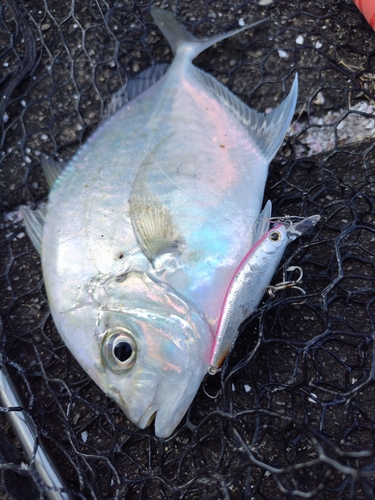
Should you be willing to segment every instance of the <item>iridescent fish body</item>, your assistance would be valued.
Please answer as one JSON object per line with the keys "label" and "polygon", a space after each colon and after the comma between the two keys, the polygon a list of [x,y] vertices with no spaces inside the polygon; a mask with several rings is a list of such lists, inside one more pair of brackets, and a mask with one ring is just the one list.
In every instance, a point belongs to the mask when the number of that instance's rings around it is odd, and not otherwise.
{"label": "iridescent fish body", "polygon": [[[223,307],[234,273],[255,243],[269,230],[270,203],[260,215],[269,163],[281,144],[294,112],[297,94],[297,80],[281,106],[266,116],[250,109],[214,78],[193,66],[192,60],[205,48],[246,28],[205,40],[194,39],[167,11],[152,9],[152,16],[169,41],[175,56],[168,70],[158,66],[145,72],[128,87],[128,97],[134,98],[108,117],[62,171],[49,160],[43,166],[52,185],[46,212],[23,209],[26,226],[35,246],[41,253],[44,278],[50,306],[57,329],[74,356],[94,380],[123,410],[130,419],[143,429],[155,418],[156,436],[167,437],[172,433],[189,407],[210,364]],[[226,340],[226,332],[220,331],[220,339]],[[111,107],[118,107],[119,97]]]}

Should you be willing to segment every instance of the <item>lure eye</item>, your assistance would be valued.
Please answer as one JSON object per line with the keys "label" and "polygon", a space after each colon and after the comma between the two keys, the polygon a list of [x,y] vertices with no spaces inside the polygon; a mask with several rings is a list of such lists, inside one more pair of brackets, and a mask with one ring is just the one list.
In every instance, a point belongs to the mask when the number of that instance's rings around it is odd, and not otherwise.
{"label": "lure eye", "polygon": [[274,242],[280,241],[282,236],[280,232],[275,230],[276,231],[272,231],[269,236],[269,239]]}
{"label": "lure eye", "polygon": [[104,338],[102,346],[102,356],[107,366],[114,372],[121,373],[130,369],[134,366],[137,354],[137,345],[133,336],[128,330],[119,327],[108,330]]}

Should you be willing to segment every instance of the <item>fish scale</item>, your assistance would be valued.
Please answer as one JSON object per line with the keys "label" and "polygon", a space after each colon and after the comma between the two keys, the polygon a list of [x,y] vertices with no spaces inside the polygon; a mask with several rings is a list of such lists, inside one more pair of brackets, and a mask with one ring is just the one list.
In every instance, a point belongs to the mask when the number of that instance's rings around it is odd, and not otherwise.
{"label": "fish scale", "polygon": [[[256,307],[281,257],[269,261],[270,268],[264,277],[249,273],[246,259],[253,255],[248,251],[269,231],[270,203],[260,212],[269,163],[279,147],[293,115],[297,96],[297,79],[282,105],[266,116],[250,109],[215,79],[192,65],[192,60],[207,47],[248,27],[198,41],[176,21],[172,14],[160,9],[152,9],[152,15],[171,45],[175,57],[167,72],[164,65],[148,69],[128,85],[128,103],[123,89],[115,96],[110,108],[112,112],[63,170],[50,159],[42,164],[48,180],[53,182],[46,212],[22,209],[27,230],[36,248],[41,252],[43,272],[51,312],[58,331],[77,360],[98,385],[116,402],[132,422],[144,429],[155,418],[155,435],[168,438],[182,419],[208,371],[216,371],[234,340],[246,306],[246,294],[252,294],[251,286],[240,287],[234,294],[233,276],[246,270],[246,282],[261,283],[247,313]],[[227,319],[228,331],[222,328],[224,315]],[[311,221],[303,226],[304,231],[313,225]]]}

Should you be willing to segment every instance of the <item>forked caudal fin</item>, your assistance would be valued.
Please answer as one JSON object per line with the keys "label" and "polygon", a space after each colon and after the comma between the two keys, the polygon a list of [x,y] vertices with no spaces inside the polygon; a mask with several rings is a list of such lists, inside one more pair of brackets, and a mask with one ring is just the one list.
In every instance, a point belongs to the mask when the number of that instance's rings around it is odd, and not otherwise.
{"label": "forked caudal fin", "polygon": [[[250,108],[213,77],[198,68],[194,68],[197,80],[209,91],[248,129],[249,133],[254,139],[257,147],[266,160],[267,164],[272,160],[283,141],[286,132],[293,117],[298,95],[298,76],[296,75],[290,91],[288,95],[281,105],[266,115]],[[244,30],[254,27],[264,22],[263,20],[257,21],[250,25],[215,36],[209,39],[196,39],[176,20],[172,13],[159,8],[152,8],[151,13],[156,23],[167,39],[174,54],[181,53],[186,59],[191,61],[201,52],[219,41],[237,34]]]}
{"label": "forked caudal fin", "polygon": [[191,61],[207,48],[223,40],[239,33],[243,31],[254,27],[264,22],[264,20],[260,20],[256,21],[250,25],[244,26],[234,30],[214,36],[210,38],[197,39],[186,30],[184,26],[177,21],[172,13],[160,8],[152,7],[151,12],[153,19],[166,38],[175,56],[180,50],[188,49],[189,57]]}

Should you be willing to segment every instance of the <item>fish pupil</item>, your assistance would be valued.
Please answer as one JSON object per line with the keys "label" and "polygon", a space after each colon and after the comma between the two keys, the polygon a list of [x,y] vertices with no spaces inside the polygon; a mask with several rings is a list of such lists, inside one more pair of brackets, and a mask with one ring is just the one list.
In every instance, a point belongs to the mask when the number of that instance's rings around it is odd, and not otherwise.
{"label": "fish pupil", "polygon": [[133,351],[131,345],[127,342],[120,342],[115,346],[114,350],[114,354],[117,359],[121,362],[125,362],[127,360],[131,357]]}

